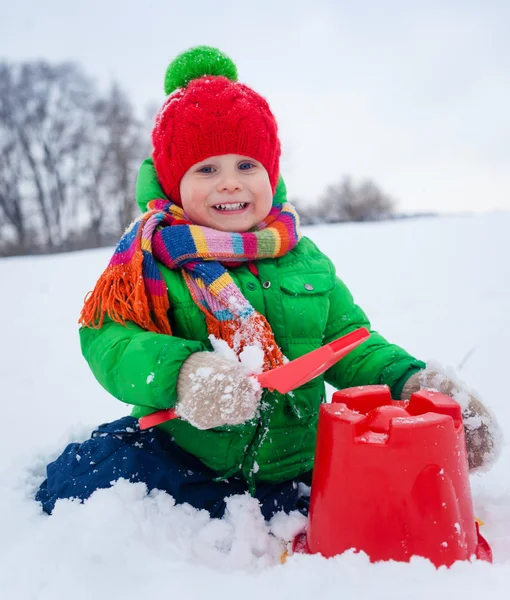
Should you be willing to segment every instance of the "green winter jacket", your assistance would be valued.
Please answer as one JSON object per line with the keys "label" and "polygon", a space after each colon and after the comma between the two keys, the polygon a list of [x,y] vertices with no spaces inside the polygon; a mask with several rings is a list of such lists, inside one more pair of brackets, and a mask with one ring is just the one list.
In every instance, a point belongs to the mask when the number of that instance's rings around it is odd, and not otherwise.
{"label": "green winter jacket", "polygon": [[[369,339],[321,376],[286,395],[264,391],[259,418],[237,426],[224,426],[202,431],[179,419],[169,421],[159,426],[170,434],[180,447],[199,458],[203,463],[218,473],[218,480],[235,475],[245,477],[253,492],[256,481],[278,482],[293,478],[312,469],[319,406],[325,399],[325,380],[337,389],[370,384],[387,384],[394,398],[399,398],[405,380],[426,365],[374,332]],[[149,332],[132,323],[125,326],[109,321],[99,329],[85,328],[80,329],[82,352],[95,376],[103,387],[115,397],[134,406],[132,415],[138,418],[160,409],[174,407],[177,401],[176,385],[180,367],[190,354],[197,351],[212,350],[203,314],[191,298],[181,273],[159,265],[167,286],[170,304],[169,315],[173,336]],[[251,305],[267,319],[285,356],[292,360],[360,327],[371,327],[366,315],[354,302],[348,289],[336,275],[334,265],[306,236],[284,257],[257,261],[258,277],[244,265],[229,270],[234,281]],[[155,196],[154,181],[148,185],[143,181],[146,198],[162,197],[162,190]],[[142,166],[150,168],[149,176],[153,178],[152,164]]]}

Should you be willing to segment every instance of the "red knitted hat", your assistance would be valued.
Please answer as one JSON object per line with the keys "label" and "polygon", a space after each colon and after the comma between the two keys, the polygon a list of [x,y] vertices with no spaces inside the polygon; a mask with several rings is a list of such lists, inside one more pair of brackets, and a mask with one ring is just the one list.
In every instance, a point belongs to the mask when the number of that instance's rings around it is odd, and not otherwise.
{"label": "red knitted hat", "polygon": [[278,182],[280,150],[276,121],[266,100],[247,86],[236,81],[237,71],[232,61],[217,49],[201,46],[190,50],[180,55],[168,67],[165,82],[165,92],[170,95],[158,114],[152,136],[154,164],[158,178],[166,195],[174,202],[180,205],[181,201],[179,188],[181,179],[191,166],[209,157],[226,154],[238,154],[250,157],[260,162],[267,170],[274,194]]}

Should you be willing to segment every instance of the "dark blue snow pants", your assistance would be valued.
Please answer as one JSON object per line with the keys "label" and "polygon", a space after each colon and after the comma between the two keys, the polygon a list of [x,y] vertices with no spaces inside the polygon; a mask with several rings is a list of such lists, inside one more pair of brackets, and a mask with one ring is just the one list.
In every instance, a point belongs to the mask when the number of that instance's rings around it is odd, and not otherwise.
{"label": "dark blue snow pants", "polygon": [[[114,422],[101,425],[92,434],[91,438],[82,443],[72,443],[67,446],[61,456],[47,466],[47,478],[41,485],[35,499],[41,503],[44,511],[51,514],[57,500],[65,498],[78,498],[84,501],[97,489],[110,487],[119,478],[145,483],[149,491],[155,489],[166,491],[179,503],[188,503],[197,508],[208,510],[213,517],[222,517],[225,509],[225,498],[232,495],[245,493],[249,488],[243,479],[233,477],[225,481],[214,481],[217,473],[208,468],[196,458],[178,447],[167,433],[156,428],[141,431],[135,418],[125,417]],[[271,518],[276,512],[298,510],[307,515],[308,498],[298,496],[298,479],[275,484],[263,483],[257,484],[255,496],[260,502],[263,515],[267,519]]]}

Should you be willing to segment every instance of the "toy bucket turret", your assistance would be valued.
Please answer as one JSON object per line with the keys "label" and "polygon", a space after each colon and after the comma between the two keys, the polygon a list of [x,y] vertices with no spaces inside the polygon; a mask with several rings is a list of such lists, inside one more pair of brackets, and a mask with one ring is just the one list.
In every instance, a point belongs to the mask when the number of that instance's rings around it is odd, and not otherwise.
{"label": "toy bucket turret", "polygon": [[322,405],[319,419],[307,537],[298,540],[296,549],[331,557],[352,548],[366,552],[372,561],[387,560],[408,561],[413,554],[426,557],[438,566],[475,557],[491,561],[490,547],[479,533],[473,510],[460,405],[449,397],[433,391],[422,390],[414,394],[408,403],[392,400],[389,389],[385,386],[369,386],[344,390],[333,394],[333,404]]}

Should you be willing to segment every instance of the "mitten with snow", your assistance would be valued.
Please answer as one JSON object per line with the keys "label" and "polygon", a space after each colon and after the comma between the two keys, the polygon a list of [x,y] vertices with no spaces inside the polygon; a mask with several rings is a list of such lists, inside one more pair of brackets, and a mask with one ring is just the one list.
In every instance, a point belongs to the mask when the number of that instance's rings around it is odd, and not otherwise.
{"label": "mitten with snow", "polygon": [[401,400],[408,400],[412,394],[422,388],[435,390],[452,397],[460,404],[462,411],[468,461],[470,471],[485,471],[491,468],[499,456],[502,444],[502,431],[494,415],[483,402],[472,393],[468,391],[465,385],[437,370],[426,369],[412,375],[404,385],[401,396]]}
{"label": "mitten with snow", "polygon": [[184,362],[179,372],[177,385],[178,401],[175,407],[177,415],[190,423],[195,427],[203,430],[225,425],[237,425],[253,418],[257,412],[261,395],[261,388],[255,378],[249,376],[246,370],[241,364],[229,360],[214,352],[194,352]]}

